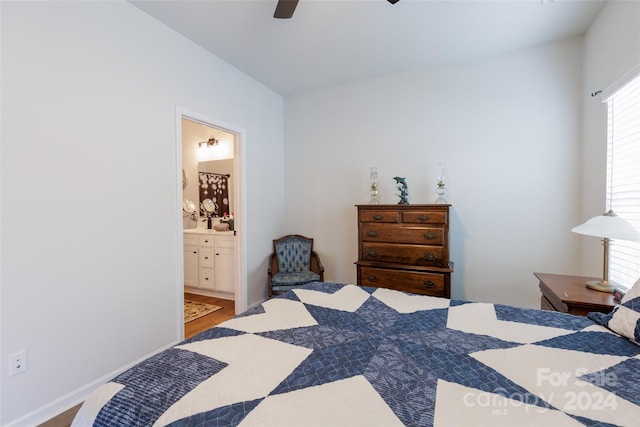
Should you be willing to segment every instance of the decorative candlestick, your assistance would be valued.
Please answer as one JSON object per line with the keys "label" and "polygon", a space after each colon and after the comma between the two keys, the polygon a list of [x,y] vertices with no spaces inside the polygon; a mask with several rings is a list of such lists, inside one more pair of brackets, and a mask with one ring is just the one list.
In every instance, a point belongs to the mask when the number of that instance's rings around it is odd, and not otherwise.
{"label": "decorative candlestick", "polygon": [[439,163],[439,166],[435,192],[438,194],[438,198],[435,201],[436,204],[447,204],[448,202],[444,196],[447,192],[446,183],[446,165],[443,163]]}
{"label": "decorative candlestick", "polygon": [[370,185],[370,193],[369,204],[380,204],[380,197],[378,189],[378,180],[377,167],[370,167],[370,180],[369,178]]}

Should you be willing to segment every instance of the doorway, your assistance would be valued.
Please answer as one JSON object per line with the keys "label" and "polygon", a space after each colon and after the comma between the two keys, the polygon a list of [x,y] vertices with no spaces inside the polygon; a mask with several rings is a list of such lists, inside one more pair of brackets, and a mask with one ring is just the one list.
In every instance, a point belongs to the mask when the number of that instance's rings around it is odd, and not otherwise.
{"label": "doorway", "polygon": [[[198,208],[193,218],[198,218],[200,197],[197,192],[199,179],[196,152],[200,137],[204,142],[211,138],[216,139],[221,152],[227,153],[219,156],[220,163],[216,167],[225,167],[224,175],[229,175],[228,188],[229,208],[228,213],[234,212],[234,231],[235,249],[232,262],[233,282],[233,294],[235,313],[240,313],[246,310],[247,306],[246,297],[246,271],[244,267],[245,261],[244,204],[244,189],[243,170],[244,162],[242,151],[245,132],[236,127],[223,124],[221,122],[178,107],[176,117],[177,165],[177,198],[176,202],[180,212],[178,229],[179,235],[179,279],[177,289],[179,301],[184,305],[184,274],[185,270],[184,241],[183,229],[196,227],[191,215],[184,216],[183,203],[185,198],[190,198]],[[194,129],[198,132],[203,132],[202,136],[196,136],[192,133],[189,140],[183,140],[186,128]],[[183,171],[184,163],[192,165],[191,171]],[[180,325],[183,326],[182,313],[180,313]],[[183,190],[183,183],[186,178],[187,185]],[[184,327],[180,333],[184,335]]]}

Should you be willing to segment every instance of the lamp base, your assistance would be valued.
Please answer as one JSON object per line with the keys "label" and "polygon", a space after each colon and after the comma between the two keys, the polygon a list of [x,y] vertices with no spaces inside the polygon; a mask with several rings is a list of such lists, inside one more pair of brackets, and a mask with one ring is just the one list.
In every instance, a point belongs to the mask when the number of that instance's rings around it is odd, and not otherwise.
{"label": "lamp base", "polygon": [[590,289],[602,292],[612,293],[614,289],[615,288],[608,283],[610,282],[596,281],[589,281],[587,282],[586,283],[586,287]]}

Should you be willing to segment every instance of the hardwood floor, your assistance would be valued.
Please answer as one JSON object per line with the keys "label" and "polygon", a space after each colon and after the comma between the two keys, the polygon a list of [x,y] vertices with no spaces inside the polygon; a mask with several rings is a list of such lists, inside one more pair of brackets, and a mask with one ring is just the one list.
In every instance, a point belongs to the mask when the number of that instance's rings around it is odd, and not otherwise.
{"label": "hardwood floor", "polygon": [[[184,293],[184,299],[221,306],[221,309],[185,324],[185,339],[190,338],[206,330],[235,316],[235,305],[234,301],[188,293]],[[73,419],[80,408],[80,404],[39,425],[38,427],[69,427]]]}
{"label": "hardwood floor", "polygon": [[235,316],[235,301],[187,293],[184,294],[184,299],[221,306],[221,309],[185,324],[185,339],[191,338],[191,337],[231,318]]}
{"label": "hardwood floor", "polygon": [[38,427],[69,427],[71,424],[76,414],[80,408],[81,404],[79,404],[71,408],[55,417],[39,425]]}

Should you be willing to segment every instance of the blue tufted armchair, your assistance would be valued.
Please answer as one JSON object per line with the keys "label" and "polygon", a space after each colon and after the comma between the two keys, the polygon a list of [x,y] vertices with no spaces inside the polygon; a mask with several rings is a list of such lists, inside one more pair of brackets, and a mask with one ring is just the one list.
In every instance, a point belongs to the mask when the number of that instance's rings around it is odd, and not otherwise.
{"label": "blue tufted armchair", "polygon": [[313,239],[300,235],[287,235],[273,241],[273,252],[270,257],[269,262],[268,274],[270,283],[269,290],[269,296],[282,293],[301,285],[311,282],[324,280],[324,268],[317,253],[313,249]]}

